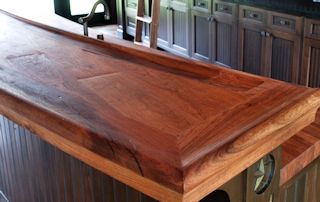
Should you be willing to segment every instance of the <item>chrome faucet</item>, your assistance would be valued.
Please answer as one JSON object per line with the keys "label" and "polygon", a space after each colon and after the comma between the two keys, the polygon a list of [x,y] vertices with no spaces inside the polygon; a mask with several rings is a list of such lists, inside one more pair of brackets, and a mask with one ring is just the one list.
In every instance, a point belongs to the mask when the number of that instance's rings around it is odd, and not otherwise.
{"label": "chrome faucet", "polygon": [[105,20],[109,20],[110,18],[110,12],[108,4],[103,0],[98,0],[93,6],[92,10],[91,11],[87,16],[81,17],[78,20],[79,23],[83,24],[84,34],[86,36],[88,36],[88,23],[93,17],[95,13],[96,9],[99,4],[102,4],[104,7],[104,14],[105,12],[104,18]]}

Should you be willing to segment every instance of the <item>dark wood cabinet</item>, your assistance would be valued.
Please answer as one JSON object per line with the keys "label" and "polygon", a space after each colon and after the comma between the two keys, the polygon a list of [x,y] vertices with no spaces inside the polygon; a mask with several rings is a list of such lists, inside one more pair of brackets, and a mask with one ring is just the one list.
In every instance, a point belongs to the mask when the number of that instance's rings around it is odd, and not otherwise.
{"label": "dark wood cabinet", "polygon": [[302,25],[302,18],[273,12],[269,12],[264,10],[245,6],[240,6],[240,13],[239,38],[239,69],[247,72],[270,77],[289,82],[298,83],[298,77],[299,73],[301,41]]}
{"label": "dark wood cabinet", "polygon": [[[318,76],[319,61],[320,21],[305,18],[271,11],[263,9],[220,0],[161,0],[160,17],[160,23],[158,33],[158,47],[174,54],[224,66],[259,75],[270,77],[276,79],[294,83],[299,83],[316,87],[320,87],[320,75]],[[118,0],[124,2],[126,34],[134,36],[135,32],[135,20],[137,0]],[[148,26],[145,26],[143,39],[148,41]],[[149,4],[144,7],[149,8]],[[303,33],[303,24],[305,27]]]}
{"label": "dark wood cabinet", "polygon": [[268,12],[268,26],[266,34],[267,39],[266,52],[266,63],[265,65],[267,69],[266,75],[275,79],[281,80],[289,82],[298,83],[299,70],[300,62],[301,44],[302,34],[302,18],[289,15],[272,12]]}
{"label": "dark wood cabinet", "polygon": [[255,74],[261,75],[265,75],[266,71],[264,67],[265,59],[264,59],[266,43],[264,28],[265,28],[266,24],[267,13],[263,10],[244,6],[240,6],[239,15],[239,31],[238,35],[239,41],[239,55],[238,53],[239,61],[239,70]]}
{"label": "dark wood cabinet", "polygon": [[170,19],[168,23],[170,27],[171,46],[172,52],[176,52],[178,55],[189,56],[189,10],[188,5],[186,0],[186,2],[175,0],[174,0],[170,2],[170,6],[169,13]]}
{"label": "dark wood cabinet", "polygon": [[239,34],[240,42],[239,48],[240,52],[239,56],[240,58],[239,62],[240,66],[239,65],[240,70],[251,73],[260,75],[264,75],[263,63],[264,57],[263,59],[264,52],[265,42],[263,38],[263,35],[261,34],[262,30],[257,28],[253,28],[245,27],[243,26],[240,30]]}
{"label": "dark wood cabinet", "polygon": [[315,87],[319,88],[320,86],[320,40],[305,38],[304,43],[303,63],[302,67],[301,78],[301,84],[306,85],[311,87]]}
{"label": "dark wood cabinet", "polygon": [[216,63],[224,66],[236,68],[237,64],[237,8],[236,4],[229,3],[220,1],[214,1],[211,7],[211,2],[205,1],[194,1],[192,12],[192,57],[196,59],[208,62]]}
{"label": "dark wood cabinet", "polygon": [[212,52],[212,62],[225,66],[235,68],[237,67],[237,35],[238,37],[237,30],[237,18],[238,12],[237,14],[238,9],[236,4],[219,1],[214,1],[213,6],[213,24],[212,28],[213,38],[212,43],[213,41]]}
{"label": "dark wood cabinet", "polygon": [[194,1],[195,4],[191,12],[192,23],[191,42],[192,44],[191,57],[195,59],[200,60],[207,62],[211,62],[211,54],[212,48],[211,50],[212,23],[212,17],[211,12],[208,8],[208,1],[204,1],[198,2],[200,1]]}
{"label": "dark wood cabinet", "polygon": [[189,57],[189,20],[189,10],[187,2],[175,0],[161,0],[160,17],[160,22],[158,32],[158,46],[163,49],[178,55],[186,57]]}
{"label": "dark wood cabinet", "polygon": [[304,35],[305,33],[303,52],[303,61],[302,66],[300,83],[311,87],[320,87],[320,21],[315,20],[307,19],[305,24],[305,28]]}
{"label": "dark wood cabinet", "polygon": [[268,57],[266,60],[266,66],[267,70],[266,75],[275,79],[296,83],[298,82],[299,64],[300,45],[301,41],[299,36],[294,35],[280,32],[272,32],[269,37],[267,46],[272,48],[267,49],[266,56]]}
{"label": "dark wood cabinet", "polygon": [[170,19],[169,11],[168,13],[169,6],[169,2],[165,0],[161,0],[160,5],[160,16],[158,32],[158,40],[157,42],[159,47],[163,48],[164,49],[168,49],[170,46],[169,37],[170,39],[170,33],[168,23]]}

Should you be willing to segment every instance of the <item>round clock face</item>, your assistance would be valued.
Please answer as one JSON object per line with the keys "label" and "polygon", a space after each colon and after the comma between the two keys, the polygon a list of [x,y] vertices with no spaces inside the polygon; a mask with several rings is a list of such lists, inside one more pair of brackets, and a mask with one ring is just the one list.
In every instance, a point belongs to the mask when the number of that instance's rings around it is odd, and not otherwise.
{"label": "round clock face", "polygon": [[260,194],[262,194],[268,188],[271,183],[272,179],[274,175],[275,167],[275,161],[273,156],[271,155],[267,155],[258,162],[257,165],[254,175],[255,176],[254,189],[255,193]]}

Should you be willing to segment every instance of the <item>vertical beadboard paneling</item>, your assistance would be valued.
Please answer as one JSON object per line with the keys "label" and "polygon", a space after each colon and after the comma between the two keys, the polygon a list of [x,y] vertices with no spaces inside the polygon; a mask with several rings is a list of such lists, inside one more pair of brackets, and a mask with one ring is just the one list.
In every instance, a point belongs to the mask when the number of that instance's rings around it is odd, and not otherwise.
{"label": "vertical beadboard paneling", "polygon": [[255,31],[247,29],[245,29],[244,32],[244,38],[243,63],[243,70],[250,73],[257,74],[261,74],[261,63],[262,37],[260,33],[260,32]]}
{"label": "vertical beadboard paneling", "polygon": [[206,17],[198,16],[194,16],[194,31],[195,39],[194,44],[195,48],[194,52],[198,54],[207,58],[209,58],[209,23]]}
{"label": "vertical beadboard paneling", "polygon": [[186,36],[188,29],[187,31],[186,18],[186,14],[187,13],[176,10],[174,10],[173,13],[173,45],[176,45],[183,48],[187,48],[187,40]]}
{"label": "vertical beadboard paneling", "polygon": [[320,87],[320,49],[318,48],[311,47],[310,65],[309,82],[309,86],[312,87]]}
{"label": "vertical beadboard paneling", "polygon": [[20,202],[30,201],[35,202],[55,202],[59,201],[68,202],[102,202],[106,201],[111,202],[113,201],[118,202],[149,202],[155,200],[100,172],[43,141],[35,135],[4,117],[0,115],[0,190],[8,197],[9,201]]}
{"label": "vertical beadboard paneling", "polygon": [[316,35],[320,35],[320,25],[318,24],[313,24],[312,28],[311,33]]}
{"label": "vertical beadboard paneling", "polygon": [[319,189],[320,181],[319,183],[320,177],[320,158],[319,158],[314,161],[308,166],[299,174],[297,176],[281,187],[281,193],[280,202],[319,202],[320,198]]}
{"label": "vertical beadboard paneling", "polygon": [[224,64],[228,66],[231,66],[231,53],[232,49],[231,45],[232,39],[232,25],[223,23],[217,22],[216,29],[216,37],[217,35],[216,42],[216,62],[218,62]]}
{"label": "vertical beadboard paneling", "polygon": [[292,41],[287,40],[279,38],[275,38],[273,39],[272,48],[272,53],[271,72],[271,76],[272,78],[289,82],[293,81],[292,80],[293,58],[293,54],[294,42]]}
{"label": "vertical beadboard paneling", "polygon": [[158,39],[165,41],[168,41],[168,24],[167,26],[168,21],[167,12],[168,12],[166,8],[161,6],[160,9],[160,17],[158,31]]}

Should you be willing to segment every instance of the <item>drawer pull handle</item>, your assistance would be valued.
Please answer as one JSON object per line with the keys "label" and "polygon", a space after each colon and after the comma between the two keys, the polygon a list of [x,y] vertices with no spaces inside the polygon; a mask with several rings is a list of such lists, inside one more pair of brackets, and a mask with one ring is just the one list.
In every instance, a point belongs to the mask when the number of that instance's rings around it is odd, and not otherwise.
{"label": "drawer pull handle", "polygon": [[279,24],[280,23],[282,25],[289,25],[289,22],[286,20],[280,20]]}
{"label": "drawer pull handle", "polygon": [[266,37],[271,37],[271,33],[267,32],[265,34]]}
{"label": "drawer pull handle", "polygon": [[228,7],[220,7],[219,10],[222,11],[228,11]]}
{"label": "drawer pull handle", "polygon": [[136,3],[133,3],[131,2],[127,4],[129,5],[127,6],[132,7],[136,7]]}
{"label": "drawer pull handle", "polygon": [[266,37],[270,37],[273,35],[271,33],[264,31],[262,31],[260,32],[261,36]]}
{"label": "drawer pull handle", "polygon": [[201,7],[205,7],[207,5],[203,2],[198,2],[197,6]]}
{"label": "drawer pull handle", "polygon": [[209,22],[213,22],[214,20],[214,16],[210,16],[208,17],[207,18],[208,23]]}
{"label": "drawer pull handle", "polygon": [[251,13],[250,12],[249,17],[253,18],[257,18],[258,16],[259,15],[255,13]]}

